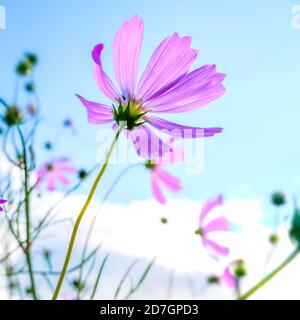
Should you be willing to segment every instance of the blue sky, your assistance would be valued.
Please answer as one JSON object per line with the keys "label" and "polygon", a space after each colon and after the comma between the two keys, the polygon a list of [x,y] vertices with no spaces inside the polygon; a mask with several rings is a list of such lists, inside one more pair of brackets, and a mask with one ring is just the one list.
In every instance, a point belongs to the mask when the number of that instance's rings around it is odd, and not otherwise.
{"label": "blue sky", "polygon": [[[201,200],[220,192],[230,197],[259,197],[266,203],[270,193],[277,188],[295,194],[299,189],[300,182],[299,165],[300,161],[298,124],[300,117],[299,77],[300,71],[300,31],[291,28],[292,8],[297,2],[288,0],[274,1],[210,1],[189,0],[181,1],[123,1],[119,0],[105,1],[96,0],[74,1],[0,0],[7,10],[7,30],[0,30],[0,95],[9,100],[12,96],[15,79],[12,70],[24,51],[34,51],[40,56],[40,63],[36,75],[43,112],[44,123],[39,133],[38,144],[41,149],[40,162],[44,161],[48,155],[42,150],[43,141],[57,138],[60,124],[65,117],[72,117],[78,129],[78,136],[65,135],[55,150],[57,155],[70,156],[76,165],[87,167],[94,165],[97,147],[96,136],[98,128],[87,123],[85,111],[73,94],[79,93],[90,100],[108,102],[98,89],[93,79],[90,52],[96,43],[103,42],[106,47],[103,57],[103,63],[108,73],[113,77],[111,46],[113,38],[122,21],[137,13],[146,22],[140,68],[141,72],[155,48],[163,38],[176,31],[181,35],[191,35],[193,39],[192,46],[201,51],[195,67],[208,63],[215,63],[220,71],[227,73],[226,85],[227,93],[221,99],[198,111],[173,116],[167,118],[185,124],[204,126],[220,126],[224,128],[224,134],[205,141],[205,167],[202,176],[185,176],[184,166],[171,169],[177,175],[182,178],[184,189],[177,197]],[[111,199],[120,202],[127,202],[133,199],[145,199],[151,197],[148,174],[142,167],[131,171],[130,179],[122,180]],[[106,174],[103,188],[107,188],[122,168],[114,166]]]}

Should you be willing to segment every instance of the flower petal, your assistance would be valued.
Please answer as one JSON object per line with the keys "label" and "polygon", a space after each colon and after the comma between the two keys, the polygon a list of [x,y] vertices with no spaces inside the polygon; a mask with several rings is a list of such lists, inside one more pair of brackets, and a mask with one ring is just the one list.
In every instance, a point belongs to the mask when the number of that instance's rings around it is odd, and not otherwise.
{"label": "flower petal", "polygon": [[154,52],[140,80],[137,91],[137,99],[143,99],[144,102],[148,100],[160,90],[165,87],[168,86],[186,73],[195,60],[197,55],[197,51],[190,48],[191,38],[189,37],[181,37],[176,33],[171,36],[167,37],[157,48]]}
{"label": "flower petal", "polygon": [[193,138],[210,137],[214,135],[223,131],[223,129],[218,127],[214,128],[203,128],[188,126],[181,125],[156,117],[151,116],[147,116],[146,118],[148,123],[149,123],[153,126],[159,130],[163,131],[163,132],[172,136],[183,138]]}
{"label": "flower petal", "polygon": [[156,163],[160,161],[165,153],[166,152],[170,152],[173,148],[170,146],[159,137],[151,130],[143,125],[132,131],[128,131],[127,135],[133,142],[138,155],[149,160],[151,160]]}
{"label": "flower petal", "polygon": [[120,29],[116,35],[114,42],[113,49],[114,66],[116,78],[122,91],[122,94],[127,97],[128,95],[132,97],[134,96],[134,91],[136,86],[137,74],[143,35],[144,25],[142,20],[137,17],[139,16],[135,16],[129,21],[125,21]]}
{"label": "flower petal", "polygon": [[231,288],[236,289],[237,287],[237,283],[236,279],[232,274],[230,270],[230,266],[229,266],[225,268],[222,276],[223,281]]}
{"label": "flower petal", "polygon": [[113,117],[112,108],[106,105],[97,103],[96,102],[92,102],[85,99],[79,95],[76,95],[85,107],[86,107],[88,115],[88,121],[93,124],[103,124],[111,122],[114,120]]}
{"label": "flower petal", "polygon": [[37,172],[38,183],[40,183],[45,177],[48,171],[47,168],[47,166],[45,165],[41,167]]}
{"label": "flower petal", "polygon": [[211,221],[205,226],[203,228],[205,234],[207,234],[211,232],[220,231],[227,231],[229,228],[230,223],[229,222],[225,217],[220,217]]}
{"label": "flower petal", "polygon": [[222,83],[226,75],[218,72],[217,74],[215,65],[206,65],[185,75],[174,85],[166,92],[157,95],[144,103],[144,107],[152,111],[152,112],[175,113],[184,112],[200,108],[217,99],[225,93],[225,88]]}
{"label": "flower petal", "polygon": [[153,194],[156,199],[159,203],[164,204],[166,203],[166,200],[161,191],[159,184],[159,179],[155,173],[153,171],[151,177],[151,182]]}
{"label": "flower petal", "polygon": [[0,212],[3,212],[4,210],[1,205],[5,204],[7,201],[8,200],[0,199]]}
{"label": "flower petal", "polygon": [[230,251],[227,247],[220,245],[214,241],[206,237],[202,237],[203,242],[204,246],[209,247],[216,253],[220,255],[226,256],[229,255]]}
{"label": "flower petal", "polygon": [[56,176],[58,180],[59,181],[64,185],[66,186],[70,184],[70,180],[68,178],[61,174],[60,174]]}
{"label": "flower petal", "polygon": [[[163,157],[160,160],[159,165],[179,164],[184,162],[184,151],[183,142],[182,140],[171,136],[168,141],[168,143],[172,148],[173,149],[169,152],[165,152]],[[177,141],[180,141],[181,145],[178,144]]]}
{"label": "flower petal", "polygon": [[78,171],[76,167],[72,166],[65,165],[61,165],[59,168],[60,171],[68,173],[74,173]]}
{"label": "flower petal", "polygon": [[212,200],[207,201],[204,205],[201,212],[200,217],[200,225],[202,224],[206,216],[217,206],[223,205],[223,197],[224,196],[220,195],[219,196]]}
{"label": "flower petal", "polygon": [[157,174],[157,175],[160,180],[165,186],[167,188],[171,191],[174,192],[178,192],[181,188],[181,182],[178,178],[171,175],[165,170],[160,166],[157,166],[154,170],[155,174]]}
{"label": "flower petal", "polygon": [[119,94],[115,86],[107,75],[104,71],[102,67],[101,58],[101,53],[104,48],[104,44],[100,44],[96,45],[92,52],[92,57],[95,63],[95,65],[94,72],[96,81],[101,91],[109,98],[114,101],[118,99],[120,95]]}
{"label": "flower petal", "polygon": [[51,172],[48,177],[47,187],[49,191],[54,191],[55,189],[55,181],[56,177],[54,173],[52,172]]}

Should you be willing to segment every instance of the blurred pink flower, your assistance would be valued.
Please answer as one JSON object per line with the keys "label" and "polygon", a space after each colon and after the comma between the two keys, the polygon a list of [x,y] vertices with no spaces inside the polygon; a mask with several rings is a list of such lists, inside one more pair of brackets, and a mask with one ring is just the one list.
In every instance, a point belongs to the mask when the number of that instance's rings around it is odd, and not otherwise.
{"label": "blurred pink flower", "polygon": [[47,180],[47,189],[50,191],[54,191],[56,188],[56,183],[60,183],[66,186],[70,184],[70,182],[66,177],[65,175],[69,173],[73,173],[77,172],[77,169],[73,166],[66,164],[70,160],[66,158],[58,158],[60,159],[56,159],[49,163],[47,163],[40,168],[37,173],[38,179],[38,183],[42,183],[40,182]]}
{"label": "blurred pink flower", "polygon": [[4,211],[3,210],[3,209],[1,205],[5,204],[7,201],[8,200],[0,199],[0,212]]}
{"label": "blurred pink flower", "polygon": [[157,117],[152,114],[180,113],[198,109],[217,99],[225,93],[225,89],[222,83],[226,74],[218,73],[215,65],[206,65],[190,72],[190,68],[196,59],[199,51],[190,48],[192,37],[181,37],[176,33],[166,38],[155,50],[139,82],[137,83],[138,68],[144,28],[144,23],[138,16],[134,16],[131,20],[125,21],[117,33],[113,45],[113,58],[114,68],[119,90],[113,83],[103,69],[101,59],[101,55],[104,48],[104,44],[97,44],[91,55],[95,64],[95,78],[100,89],[107,97],[113,101],[113,107],[105,104],[89,101],[78,95],[77,96],[86,108],[89,122],[93,124],[104,124],[114,122],[118,125],[125,123],[129,132],[128,136],[133,142],[138,155],[151,160],[162,156],[164,152],[170,150],[170,145],[150,129],[149,125],[164,133],[175,137],[192,138],[210,137],[218,133],[222,132],[222,128],[215,127],[211,128],[203,128],[180,125]]}
{"label": "blurred pink flower", "polygon": [[223,216],[214,219],[207,222],[207,218],[210,213],[214,211],[212,210],[217,207],[223,205],[223,196],[219,195],[218,197],[205,203],[202,209],[199,220],[199,227],[195,233],[200,235],[204,246],[212,250],[215,254],[225,256],[229,255],[229,248],[225,247],[210,239],[209,235],[213,232],[222,231],[227,231],[229,228],[229,221]]}

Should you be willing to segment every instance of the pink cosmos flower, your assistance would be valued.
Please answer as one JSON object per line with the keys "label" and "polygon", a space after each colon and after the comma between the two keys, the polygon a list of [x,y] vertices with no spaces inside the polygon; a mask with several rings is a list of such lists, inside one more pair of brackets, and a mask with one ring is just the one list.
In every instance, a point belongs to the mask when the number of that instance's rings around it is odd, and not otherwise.
{"label": "pink cosmos flower", "polygon": [[43,182],[41,181],[47,180],[47,189],[50,191],[54,191],[56,188],[56,183],[60,183],[66,186],[70,184],[70,182],[66,177],[65,175],[69,173],[73,173],[77,172],[77,169],[73,166],[68,165],[67,162],[70,160],[66,158],[58,158],[60,159],[56,159],[49,163],[47,163],[40,168],[37,173],[38,179],[38,183]]}
{"label": "pink cosmos flower", "polygon": [[222,128],[215,127],[211,128],[203,128],[181,125],[159,118],[157,114],[170,114],[191,111],[202,107],[222,96],[226,92],[222,83],[226,74],[218,73],[215,65],[206,65],[193,71],[189,69],[195,61],[198,53],[195,49],[190,48],[191,42],[191,37],[181,37],[176,33],[164,39],[154,52],[139,81],[137,82],[138,67],[142,43],[144,26],[143,22],[138,16],[134,16],[131,20],[125,21],[115,36],[113,47],[113,59],[115,75],[119,88],[115,86],[103,69],[101,59],[101,55],[104,48],[103,44],[96,45],[92,53],[92,57],[95,64],[94,69],[96,81],[100,89],[113,103],[112,107],[105,104],[89,101],[78,95],[77,96],[86,108],[89,122],[93,124],[103,124],[115,122],[114,127],[122,124],[128,131],[128,138],[132,140],[138,155],[148,159],[159,158],[165,152],[170,150],[170,146],[149,127],[149,125],[164,133],[175,137],[194,138],[210,137],[218,133],[222,132]]}
{"label": "pink cosmos flower", "polygon": [[220,195],[214,199],[207,202],[203,207],[200,215],[199,222],[199,227],[195,234],[201,235],[202,241],[204,246],[212,250],[215,254],[225,256],[229,255],[229,248],[223,246],[210,239],[210,235],[212,232],[223,231],[227,231],[229,228],[229,221],[223,216],[214,219],[207,222],[208,215],[212,212],[215,207],[223,205],[223,197],[224,196]]}
{"label": "pink cosmos flower", "polygon": [[4,211],[3,210],[3,209],[1,205],[5,204],[7,201],[8,200],[0,199],[0,212]]}

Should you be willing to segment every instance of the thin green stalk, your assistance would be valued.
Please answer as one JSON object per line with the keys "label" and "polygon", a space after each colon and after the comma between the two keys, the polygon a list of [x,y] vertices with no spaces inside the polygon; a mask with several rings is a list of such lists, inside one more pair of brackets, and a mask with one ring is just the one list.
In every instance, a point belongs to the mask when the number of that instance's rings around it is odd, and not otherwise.
{"label": "thin green stalk", "polygon": [[[128,171],[137,166],[137,164],[133,164],[125,168],[116,178],[106,193],[99,207],[98,211],[100,211],[119,181],[121,180],[121,179]],[[99,215],[96,213],[90,225],[89,229],[87,233],[87,237],[84,246],[81,260],[84,261],[85,259],[88,247],[93,230],[95,226],[96,220]],[[80,269],[79,276],[79,282],[81,282],[83,274],[83,269]]]}
{"label": "thin green stalk", "polygon": [[24,180],[25,206],[26,228],[26,245],[25,249],[26,261],[28,266],[28,270],[30,279],[31,287],[31,293],[35,301],[36,299],[37,301],[37,297],[36,290],[34,276],[32,265],[31,254],[31,240],[30,229],[31,225],[30,212],[29,186],[29,180],[27,162],[27,154],[26,145],[24,137],[20,128],[18,126],[18,130],[22,144],[23,149],[24,165]]}
{"label": "thin green stalk", "polygon": [[244,295],[240,296],[239,300],[246,300],[258,290],[262,287],[273,278],[288,265],[294,260],[299,253],[300,252],[300,248],[298,246],[285,261],[281,264],[274,270],[265,277],[256,285],[247,292]]}
{"label": "thin green stalk", "polygon": [[129,292],[124,299],[124,300],[128,300],[132,295],[133,294],[138,290],[145,280],[148,274],[152,268],[155,262],[156,258],[154,258],[148,265],[138,281],[137,284],[132,287]]}
{"label": "thin green stalk", "polygon": [[120,134],[122,126],[118,131],[111,145],[107,155],[104,163],[98,175],[95,180],[84,205],[78,216],[74,225],[68,249],[60,276],[54,293],[52,299],[52,300],[56,300],[58,296],[65,276],[72,253],[76,237],[79,227],[81,221],[91,201],[99,183],[106,169],[116,143]]}
{"label": "thin green stalk", "polygon": [[122,288],[124,283],[128,277],[134,267],[137,263],[139,261],[135,260],[130,264],[130,265],[126,271],[125,272],[118,286],[114,295],[114,300],[117,300],[118,297]]}
{"label": "thin green stalk", "polygon": [[238,300],[240,300],[241,294],[241,279],[240,277],[236,277],[236,295]]}
{"label": "thin green stalk", "polygon": [[96,294],[98,287],[101,276],[107,261],[109,256],[109,254],[107,254],[104,259],[100,267],[100,269],[97,276],[90,299],[91,300],[93,300]]}

